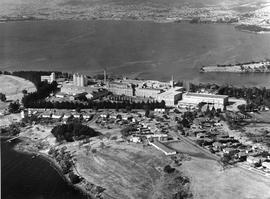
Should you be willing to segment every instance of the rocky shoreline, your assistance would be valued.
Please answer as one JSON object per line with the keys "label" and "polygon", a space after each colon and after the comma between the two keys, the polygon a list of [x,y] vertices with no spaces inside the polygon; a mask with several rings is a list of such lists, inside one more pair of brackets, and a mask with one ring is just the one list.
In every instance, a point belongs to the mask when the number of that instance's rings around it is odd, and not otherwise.
{"label": "rocky shoreline", "polygon": [[[37,158],[36,157],[44,159],[44,160],[49,162],[50,164],[58,173],[69,185],[74,187],[75,189],[79,190],[82,194],[86,195],[89,199],[94,199],[96,198],[92,192],[87,189],[87,186],[89,186],[89,182],[87,182],[84,178],[80,183],[76,184],[73,184],[69,178],[68,175],[63,174],[63,171],[60,164],[53,158],[48,154],[44,152],[42,152],[34,148],[32,141],[28,138],[20,138],[20,142],[19,143],[15,145],[14,150],[17,152],[22,153],[33,156],[33,158]],[[76,168],[73,168],[73,172],[77,172]]]}

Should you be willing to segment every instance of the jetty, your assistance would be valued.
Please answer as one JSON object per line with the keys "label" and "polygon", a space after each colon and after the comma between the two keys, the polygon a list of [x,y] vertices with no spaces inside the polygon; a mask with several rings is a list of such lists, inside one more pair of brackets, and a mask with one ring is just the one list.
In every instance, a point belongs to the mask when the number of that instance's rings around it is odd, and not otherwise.
{"label": "jetty", "polygon": [[270,72],[270,61],[268,60],[264,61],[254,62],[241,63],[233,64],[222,65],[208,66],[203,66],[200,70],[200,72],[223,72],[242,73],[266,73]]}

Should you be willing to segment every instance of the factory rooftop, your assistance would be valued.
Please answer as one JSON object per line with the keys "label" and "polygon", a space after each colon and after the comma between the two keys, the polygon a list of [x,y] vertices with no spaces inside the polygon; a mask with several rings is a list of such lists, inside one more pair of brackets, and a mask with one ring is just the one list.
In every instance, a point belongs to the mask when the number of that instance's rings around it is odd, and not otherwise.
{"label": "factory rooftop", "polygon": [[192,97],[199,97],[214,98],[218,98],[223,99],[229,97],[226,95],[216,95],[212,94],[200,93],[194,93],[188,92],[184,95]]}

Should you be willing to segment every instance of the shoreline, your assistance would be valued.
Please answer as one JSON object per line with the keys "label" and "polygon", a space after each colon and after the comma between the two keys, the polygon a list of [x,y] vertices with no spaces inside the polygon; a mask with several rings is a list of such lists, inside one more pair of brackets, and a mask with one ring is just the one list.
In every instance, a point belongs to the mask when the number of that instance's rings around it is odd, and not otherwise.
{"label": "shoreline", "polygon": [[218,72],[225,73],[223,72],[232,73],[270,73],[270,61],[266,60],[262,61],[254,62],[241,63],[237,64],[222,65],[206,66],[201,67],[200,72],[203,73],[214,72]]}
{"label": "shoreline", "polygon": [[[240,28],[238,27],[242,25],[252,26],[254,24],[243,24],[239,22],[228,22],[210,21],[212,20],[206,21],[200,21],[196,23],[192,23],[192,18],[184,19],[183,18],[179,19],[172,19],[168,18],[162,19],[143,19],[115,18],[91,18],[87,19],[81,18],[52,18],[35,18],[33,19],[13,19],[9,20],[9,19],[0,21],[0,25],[2,23],[23,22],[30,22],[51,21],[116,21],[137,22],[150,22],[160,24],[167,24],[165,23],[174,24],[187,24],[202,25],[207,24],[228,25],[232,25],[235,29],[237,31],[254,34],[270,34],[270,29],[266,31],[265,30],[261,31],[256,31]],[[259,25],[254,25],[260,28],[263,28]]]}
{"label": "shoreline", "polygon": [[[17,138],[21,141],[20,142],[14,145],[13,150],[19,153],[25,154],[34,156],[33,155],[37,156],[34,158],[40,158],[48,162],[50,165],[60,176],[68,185],[79,191],[88,198],[91,199],[95,199],[95,196],[90,192],[86,190],[85,185],[85,177],[80,183],[76,184],[73,184],[70,180],[68,176],[62,173],[62,169],[58,162],[53,158],[47,154],[39,151],[35,151],[30,148],[32,145],[31,146],[32,141],[28,138],[24,138]],[[72,171],[77,174],[77,169],[73,167]],[[28,144],[30,145],[25,145]]]}

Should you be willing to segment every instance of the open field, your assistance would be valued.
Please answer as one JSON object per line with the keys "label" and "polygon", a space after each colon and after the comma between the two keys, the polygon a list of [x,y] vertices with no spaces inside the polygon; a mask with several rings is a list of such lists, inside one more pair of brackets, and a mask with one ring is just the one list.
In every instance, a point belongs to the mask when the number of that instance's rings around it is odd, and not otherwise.
{"label": "open field", "polygon": [[171,148],[177,151],[178,152],[190,155],[190,156],[203,158],[210,159],[211,159],[211,158],[207,156],[207,155],[197,148],[192,145],[187,143],[183,141],[178,141],[176,142],[172,142],[168,144],[167,145]]}
{"label": "open field", "polygon": [[23,97],[22,90],[27,90],[28,92],[32,92],[36,90],[36,89],[33,83],[24,79],[18,77],[7,75],[0,75],[0,83],[1,81],[0,88],[0,92],[5,94],[7,98],[7,100],[15,100],[19,99],[19,100]]}
{"label": "open field", "polygon": [[[85,176],[88,181],[101,186],[105,188],[108,195],[114,198],[157,198],[162,197],[169,198],[178,185],[172,178],[168,179],[164,178],[163,173],[163,168],[171,161],[165,155],[150,147],[146,149],[143,148],[134,144],[129,145],[125,144],[115,144],[111,145],[106,145],[104,149],[98,148],[96,153],[87,155],[77,150],[77,156],[78,161],[77,168],[80,173]],[[170,181],[175,187],[165,189],[166,185]]]}
{"label": "open field", "polygon": [[0,116],[0,127],[6,126],[10,126],[9,125],[15,122],[19,122],[21,119],[21,115],[19,114],[9,114],[11,115]]}
{"label": "open field", "polygon": [[270,111],[264,111],[266,112],[255,113],[251,114],[252,118],[256,120],[257,122],[261,122],[270,123]]}
{"label": "open field", "polygon": [[269,178],[252,173],[238,167],[230,168],[223,170],[221,166],[215,161],[206,159],[192,158],[192,160],[183,162],[182,170],[191,180],[191,190],[195,199],[225,199],[234,198],[265,199],[270,199],[270,183]]}
{"label": "open field", "polygon": [[[101,137],[91,138],[90,142],[82,144],[77,141],[58,145],[55,141],[54,137],[50,132],[53,126],[34,125],[30,127],[26,127],[20,135],[28,138],[31,140],[26,147],[31,150],[35,151],[37,146],[43,146],[43,149],[38,151],[47,154],[50,147],[54,146],[58,148],[67,147],[67,151],[71,153],[75,161],[76,173],[83,177],[89,182],[102,187],[105,188],[104,197],[107,198],[137,198],[154,198],[172,198],[172,194],[179,192],[189,193],[189,183],[183,183],[183,174],[178,169],[172,174],[168,174],[163,171],[163,167],[173,162],[170,157],[166,156],[161,152],[150,146],[144,146],[141,144],[130,144],[116,140],[111,140],[106,137]],[[100,129],[104,135],[109,134],[112,136],[119,135],[119,130],[113,129]],[[97,150],[94,153],[93,149]]]}

